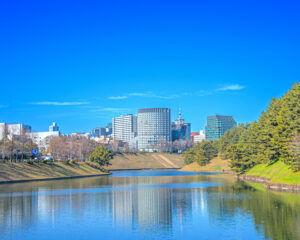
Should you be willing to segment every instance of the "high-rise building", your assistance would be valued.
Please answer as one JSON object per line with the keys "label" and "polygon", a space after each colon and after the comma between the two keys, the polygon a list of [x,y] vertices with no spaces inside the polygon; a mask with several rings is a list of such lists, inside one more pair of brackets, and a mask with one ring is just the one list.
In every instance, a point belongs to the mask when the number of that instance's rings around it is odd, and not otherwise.
{"label": "high-rise building", "polygon": [[151,151],[156,150],[156,147],[160,140],[167,141],[165,142],[170,142],[172,139],[171,134],[172,136],[171,127],[171,109],[167,108],[150,108],[146,109],[138,109],[137,122],[138,144],[138,150],[144,150]]}
{"label": "high-rise building", "polygon": [[132,115],[133,114],[130,114],[126,115],[122,115],[118,117],[112,119],[112,135],[114,140],[119,140],[123,142],[127,142],[127,143],[136,136],[136,131],[137,117]]}
{"label": "high-rise building", "polygon": [[191,124],[189,123],[185,123],[184,119],[181,118],[181,108],[179,111],[179,118],[173,123],[172,124],[172,141],[185,140],[183,141],[190,142],[191,140]]}
{"label": "high-rise building", "polygon": [[214,115],[212,116],[208,116],[207,118],[206,135],[206,140],[219,140],[222,135],[224,135],[225,132],[230,129],[236,125],[236,121],[234,120],[232,116],[224,116],[218,115]]}

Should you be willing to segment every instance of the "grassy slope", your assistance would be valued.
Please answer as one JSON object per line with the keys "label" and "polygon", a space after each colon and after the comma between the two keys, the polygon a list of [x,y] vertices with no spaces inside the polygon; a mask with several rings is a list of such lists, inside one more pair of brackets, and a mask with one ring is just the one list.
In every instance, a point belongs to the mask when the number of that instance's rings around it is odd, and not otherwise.
{"label": "grassy slope", "polygon": [[180,168],[184,166],[184,162],[182,156],[177,154],[159,153],[138,153],[134,154],[117,154],[111,162],[112,165],[106,168],[110,170],[117,169],[131,169],[154,168]]}
{"label": "grassy slope", "polygon": [[248,171],[247,170],[246,175],[251,175],[269,178],[272,178],[271,182],[282,183],[299,184],[300,182],[300,171],[296,172],[293,172],[288,165],[287,165],[282,162],[277,162],[271,165],[263,164],[261,164],[257,165],[252,168]]}
{"label": "grassy slope", "polygon": [[191,164],[185,166],[180,170],[183,171],[222,171],[222,170],[226,171],[230,171],[229,162],[228,160],[223,160],[217,157],[213,159],[212,159],[210,163],[209,164],[205,166],[201,166],[195,162]]}
{"label": "grassy slope", "polygon": [[56,163],[52,165],[42,164],[37,164],[31,165],[24,163],[25,164],[20,163],[16,164],[5,164],[1,163],[0,166],[0,181],[20,180],[52,178],[64,177],[79,176],[96,175],[102,173],[97,169],[93,168],[84,163],[74,164],[70,164]]}
{"label": "grassy slope", "polygon": [[[0,164],[0,181],[20,180],[37,179],[56,178],[60,177],[83,176],[102,174],[99,170],[91,167],[84,163],[74,164],[70,164],[56,163],[52,165],[42,164],[38,164],[30,165],[25,163],[23,164],[20,163],[16,164]],[[139,153],[135,154],[119,154],[110,162],[113,164],[106,168],[109,169],[128,169],[151,168],[181,168],[184,164],[183,160],[181,155],[170,154],[162,153]]]}

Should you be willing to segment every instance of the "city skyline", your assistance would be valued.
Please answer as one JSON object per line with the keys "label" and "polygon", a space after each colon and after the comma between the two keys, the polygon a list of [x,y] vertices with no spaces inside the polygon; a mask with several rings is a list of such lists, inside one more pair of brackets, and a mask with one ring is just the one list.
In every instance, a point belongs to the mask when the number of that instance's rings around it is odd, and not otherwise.
{"label": "city skyline", "polygon": [[42,131],[53,121],[59,123],[62,131],[69,133],[76,131],[86,132],[96,126],[103,126],[113,118],[121,114],[136,113],[136,109],[145,108],[173,108],[173,122],[180,106],[185,119],[192,123],[192,131],[197,131],[205,127],[206,116],[215,114],[235,116],[237,122],[253,122],[267,106],[272,97],[279,97],[300,80],[300,74],[298,70],[300,50],[299,43],[299,24],[298,3],[289,2],[283,5],[276,1],[269,4],[263,4],[255,1],[251,3],[219,0],[212,2],[189,1],[184,3],[171,1],[157,2],[100,2],[92,1],[88,4],[70,4],[66,1],[62,2],[36,2],[32,4],[20,1],[3,3],[0,16],[2,30],[0,63],[2,67],[0,75],[3,90],[0,96],[0,121],[9,123],[18,122],[32,125],[34,131]]}

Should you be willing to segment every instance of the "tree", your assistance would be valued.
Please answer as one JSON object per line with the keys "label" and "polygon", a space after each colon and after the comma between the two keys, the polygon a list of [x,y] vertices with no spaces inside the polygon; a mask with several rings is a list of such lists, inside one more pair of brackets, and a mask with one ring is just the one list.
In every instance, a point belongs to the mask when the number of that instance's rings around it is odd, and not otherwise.
{"label": "tree", "polygon": [[98,163],[100,167],[107,166],[110,164],[110,160],[113,159],[113,153],[105,147],[101,145],[95,149],[91,154],[89,158],[90,161]]}
{"label": "tree", "polygon": [[184,161],[185,164],[190,164],[194,162],[195,160],[195,155],[194,150],[195,149],[191,148],[189,149],[188,149],[183,153]]}
{"label": "tree", "polygon": [[273,98],[265,112],[262,113],[258,121],[251,123],[247,129],[238,134],[238,142],[231,142],[227,140],[231,132],[226,133],[220,144],[221,148],[218,149],[231,159],[231,165],[233,169],[239,172],[243,172],[257,164],[262,163],[267,164],[271,164],[277,161],[281,161],[289,165],[296,170],[300,170],[299,163],[299,155],[295,154],[299,148],[299,144],[296,136],[300,136],[300,83],[296,83],[284,96],[278,99]]}
{"label": "tree", "polygon": [[292,164],[293,169],[296,169],[294,170],[299,171],[300,169],[300,136],[297,136],[293,138],[291,144],[290,143],[291,150],[290,150],[293,156],[294,156],[294,160]]}
{"label": "tree", "polygon": [[206,155],[205,153],[206,153],[204,149],[202,148],[198,148],[200,149],[196,149],[195,153],[195,157],[196,161],[200,166],[204,166],[208,164],[210,160]]}

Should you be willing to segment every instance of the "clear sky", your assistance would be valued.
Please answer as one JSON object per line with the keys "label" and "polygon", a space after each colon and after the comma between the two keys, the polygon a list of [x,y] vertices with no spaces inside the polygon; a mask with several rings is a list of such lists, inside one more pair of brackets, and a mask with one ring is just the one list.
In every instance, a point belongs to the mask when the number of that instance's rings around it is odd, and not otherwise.
{"label": "clear sky", "polygon": [[266,107],[272,97],[279,97],[289,89],[294,82],[300,81],[300,1],[228,0],[180,0],[146,0],[134,1],[96,0],[68,1],[62,0],[40,1],[1,1],[0,14],[0,77],[1,81],[0,104],[0,122],[30,124],[35,131],[46,131],[52,121],[56,121],[64,133],[90,131],[93,127],[106,125],[112,117],[127,113],[136,113],[138,108],[159,107],[171,107],[173,120],[177,118],[179,105],[181,105],[183,118],[192,124],[192,130],[197,131],[204,128],[207,115],[216,114],[233,115],[238,122],[250,122],[256,119]]}

